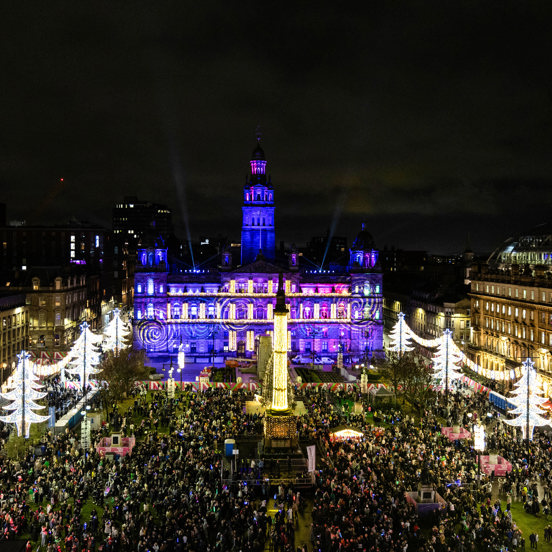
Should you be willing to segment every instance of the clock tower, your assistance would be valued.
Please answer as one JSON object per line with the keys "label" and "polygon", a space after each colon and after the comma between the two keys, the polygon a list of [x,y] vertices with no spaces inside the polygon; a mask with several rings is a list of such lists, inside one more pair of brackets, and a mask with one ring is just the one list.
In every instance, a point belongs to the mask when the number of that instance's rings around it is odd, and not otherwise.
{"label": "clock tower", "polygon": [[251,174],[248,178],[243,190],[242,224],[241,241],[241,261],[242,265],[253,263],[260,252],[266,259],[274,260],[275,254],[274,198],[274,190],[270,179],[266,175],[266,160],[264,152],[260,145],[261,137],[258,133],[256,147],[253,152],[250,162]]}

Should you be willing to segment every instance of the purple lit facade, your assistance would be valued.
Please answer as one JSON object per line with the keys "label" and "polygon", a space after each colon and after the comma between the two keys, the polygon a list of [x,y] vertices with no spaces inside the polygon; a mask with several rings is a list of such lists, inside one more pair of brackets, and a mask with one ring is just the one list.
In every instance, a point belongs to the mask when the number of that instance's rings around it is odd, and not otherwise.
{"label": "purple lit facade", "polygon": [[330,270],[313,271],[300,266],[300,256],[292,251],[283,261],[275,259],[274,204],[274,189],[265,174],[266,161],[262,150],[258,144],[251,159],[251,176],[244,189],[242,213],[242,263],[235,267],[230,252],[223,252],[218,267],[201,270],[171,271],[164,246],[139,249],[135,276],[134,307],[135,342],[151,354],[174,354],[181,343],[188,358],[206,359],[212,357],[251,356],[255,353],[258,336],[271,334],[279,273],[283,276],[289,311],[288,320],[290,354],[314,353],[335,359],[341,346],[345,356],[353,360],[381,355],[383,342],[382,299],[382,276],[375,247],[371,236],[363,227],[350,249],[348,262],[340,266],[332,265]]}

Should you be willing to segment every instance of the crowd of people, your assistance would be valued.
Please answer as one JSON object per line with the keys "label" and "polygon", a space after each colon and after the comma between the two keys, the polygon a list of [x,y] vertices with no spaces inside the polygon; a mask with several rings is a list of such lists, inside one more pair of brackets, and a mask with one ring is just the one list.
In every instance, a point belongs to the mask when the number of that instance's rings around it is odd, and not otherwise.
{"label": "crowd of people", "polygon": [[[450,550],[512,550],[525,545],[524,537],[511,516],[511,501],[518,495],[510,489],[515,486],[525,493],[524,499],[547,506],[551,481],[549,463],[551,448],[549,437],[543,433],[537,434],[528,457],[525,443],[519,440],[514,429],[504,425],[498,412],[489,410],[490,406],[485,396],[473,394],[462,388],[450,394],[448,402],[439,395],[433,411],[427,411],[419,422],[397,410],[374,416],[385,423],[385,430],[368,424],[364,417],[354,416],[354,424],[364,430],[365,438],[343,442],[332,440],[330,429],[345,422],[343,410],[335,407],[335,398],[326,395],[315,397],[309,413],[302,419],[302,432],[313,436],[315,427],[324,452],[321,459],[322,468],[317,474],[313,514],[313,542],[315,550],[425,550],[435,552]],[[499,489],[504,493],[501,502],[493,491],[493,477],[480,479],[477,456],[469,440],[450,441],[440,430],[444,426],[462,425],[469,428],[477,418],[486,425],[490,448],[503,452],[515,464]],[[442,499],[441,506],[427,518],[418,518],[415,509],[405,501],[405,492],[414,496],[423,484],[437,492]],[[432,524],[433,530],[429,532],[421,530],[421,521]]]}
{"label": "crowd of people", "polygon": [[293,546],[294,521],[287,514],[298,497],[283,490],[276,495],[281,508],[271,517],[267,510],[268,486],[247,484],[263,474],[257,469],[236,472],[230,481],[230,467],[221,452],[226,437],[262,433],[260,416],[245,414],[244,407],[245,394],[213,389],[198,395],[188,390],[169,400],[165,392],[150,396],[138,395],[128,410],[123,413],[113,411],[107,424],[92,435],[95,442],[111,428],[140,436],[131,454],[114,461],[102,456],[93,448],[83,452],[76,435],[69,432],[44,441],[43,455],[37,457],[32,450],[20,460],[0,458],[0,512],[3,525],[1,538],[12,539],[29,532],[31,541],[47,552],[61,550],[76,551],[205,551],[228,550],[263,551],[267,537],[286,544],[286,550]]}
{"label": "crowd of people", "polygon": [[[113,405],[106,424],[93,433],[93,442],[115,430],[138,437],[133,453],[115,460],[100,455],[94,448],[83,451],[76,432],[45,438],[40,456],[34,448],[19,460],[0,456],[0,539],[12,539],[30,533],[31,548],[46,551],[134,551],[262,551],[269,545],[274,552],[296,551],[295,532],[308,519],[302,516],[306,492],[276,478],[274,462],[253,451],[232,466],[224,454],[224,439],[262,436],[263,415],[246,413],[245,401],[253,397],[244,392],[213,389],[197,394],[189,388],[169,398],[166,392],[138,392],[124,412]],[[295,398],[302,401],[306,412],[297,419],[300,441],[318,446],[318,463],[309,499],[312,505],[311,551],[448,551],[517,549],[525,545],[524,537],[511,516],[511,500],[523,500],[533,512],[548,510],[552,474],[549,463],[551,444],[545,433],[538,434],[529,451],[512,428],[505,429],[495,411],[491,417],[486,397],[460,389],[450,394],[448,401],[437,394],[435,406],[418,421],[395,407],[377,410],[359,393],[304,392]],[[476,453],[468,441],[451,441],[440,432],[443,425],[470,425],[477,418],[487,425],[488,447],[504,453],[513,464],[513,470],[499,484],[484,476],[480,483]],[[441,507],[425,518],[419,517],[415,507],[405,499],[405,493],[415,493],[425,484],[441,496]],[[333,439],[331,429],[346,423],[364,431],[364,438],[341,441]],[[362,408],[349,408],[356,401]]]}

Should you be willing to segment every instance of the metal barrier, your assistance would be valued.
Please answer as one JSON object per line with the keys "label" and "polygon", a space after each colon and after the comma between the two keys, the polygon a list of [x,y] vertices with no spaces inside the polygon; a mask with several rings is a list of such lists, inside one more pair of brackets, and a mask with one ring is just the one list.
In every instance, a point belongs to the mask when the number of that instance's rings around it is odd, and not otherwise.
{"label": "metal barrier", "polygon": [[237,484],[243,483],[247,483],[247,486],[261,486],[266,484],[270,486],[285,485],[292,485],[295,487],[301,487],[303,488],[312,487],[314,483],[312,475],[309,472],[293,478],[279,478],[251,479],[234,477],[234,479],[221,479],[221,483],[230,487]]}

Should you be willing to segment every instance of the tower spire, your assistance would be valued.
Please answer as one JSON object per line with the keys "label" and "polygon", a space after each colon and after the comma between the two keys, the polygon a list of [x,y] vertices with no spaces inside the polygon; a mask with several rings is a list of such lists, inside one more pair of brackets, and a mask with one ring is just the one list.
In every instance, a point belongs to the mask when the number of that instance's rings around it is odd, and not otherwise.
{"label": "tower spire", "polygon": [[251,173],[243,189],[243,197],[244,201],[242,209],[243,220],[242,224],[241,257],[242,264],[248,264],[255,261],[258,251],[262,250],[265,257],[272,261],[275,257],[274,197],[274,189],[266,174],[266,156],[260,144],[262,136],[258,125],[256,133],[256,146],[252,153],[250,160]]}

